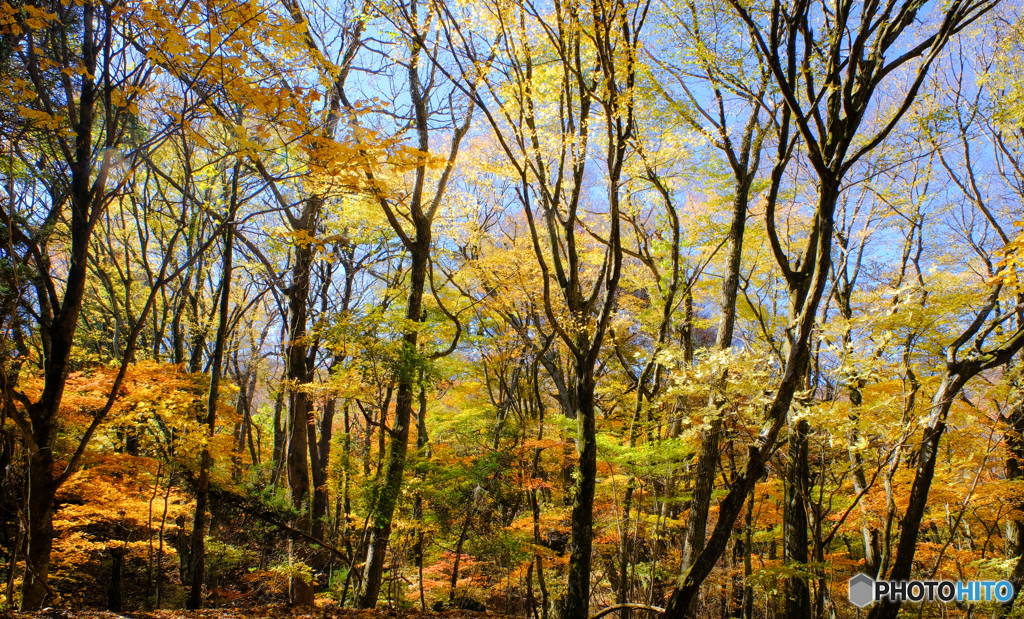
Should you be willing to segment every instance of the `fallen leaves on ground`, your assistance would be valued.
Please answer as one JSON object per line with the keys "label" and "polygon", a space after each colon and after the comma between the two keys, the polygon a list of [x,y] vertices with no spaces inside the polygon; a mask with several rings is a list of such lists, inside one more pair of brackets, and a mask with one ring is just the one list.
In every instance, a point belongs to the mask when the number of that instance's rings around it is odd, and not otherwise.
{"label": "fallen leaves on ground", "polygon": [[412,610],[385,609],[367,610],[343,609],[331,607],[320,607],[313,609],[299,609],[280,606],[269,605],[249,608],[216,608],[197,610],[162,610],[118,613],[103,611],[78,611],[58,609],[49,609],[34,613],[13,613],[9,616],[15,619],[258,619],[262,618],[311,619],[393,619],[411,617],[417,617],[421,619],[478,619],[485,616],[502,617],[497,613],[478,612],[456,609],[439,612]]}

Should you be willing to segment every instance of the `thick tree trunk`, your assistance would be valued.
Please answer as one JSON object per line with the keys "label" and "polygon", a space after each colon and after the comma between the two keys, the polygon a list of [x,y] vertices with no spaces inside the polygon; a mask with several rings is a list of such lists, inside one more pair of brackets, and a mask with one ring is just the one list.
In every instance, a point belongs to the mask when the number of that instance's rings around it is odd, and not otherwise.
{"label": "thick tree trunk", "polygon": [[578,379],[577,390],[577,403],[579,407],[579,465],[573,500],[571,519],[571,546],[568,579],[561,619],[586,619],[589,615],[590,577],[593,537],[593,506],[596,483],[596,431],[593,380],[585,376]]}
{"label": "thick tree trunk", "polygon": [[197,487],[197,495],[189,557],[189,593],[186,603],[186,609],[202,609],[202,591],[205,579],[205,548],[206,514],[208,506],[209,488],[209,471],[211,464],[211,457],[208,449],[204,449],[201,456],[200,472]]}
{"label": "thick tree trunk", "polygon": [[[26,570],[22,587],[21,610],[27,612],[40,609],[52,593],[48,581],[49,568],[53,539],[54,502],[56,489],[53,485],[54,465],[51,440],[42,444],[50,446],[29,456],[29,495],[26,501],[28,530],[26,556]],[[46,434],[55,435],[55,431]]]}
{"label": "thick tree trunk", "polygon": [[[309,449],[308,428],[313,421],[313,403],[304,387],[312,382],[312,372],[307,330],[307,317],[311,270],[315,247],[312,243],[298,243],[295,248],[295,258],[288,290],[289,318],[289,333],[286,347],[289,396],[289,412],[286,463],[292,503],[299,515],[293,523],[294,528],[309,533],[311,525],[309,499],[310,481],[307,453]],[[313,584],[293,574],[289,584],[290,604],[307,608],[314,604]],[[308,198],[301,216],[293,225],[295,230],[313,234],[321,203],[318,198]],[[290,562],[306,562],[308,554],[305,544],[292,539],[288,541]]]}
{"label": "thick tree trunk", "polygon": [[723,421],[717,413],[707,428],[702,432],[701,443],[696,469],[686,536],[682,559],[684,570],[693,564],[694,557],[704,549],[710,503],[719,457],[719,438]]}
{"label": "thick tree trunk", "polygon": [[[683,573],[692,565],[694,559],[704,548],[711,498],[719,455],[719,446],[722,423],[721,415],[716,412],[707,429],[703,430],[698,458],[682,560]],[[716,336],[716,348],[723,350],[731,347],[735,327],[736,307],[750,183],[745,178],[737,181],[729,235],[729,244],[722,290],[722,313]],[[724,404],[715,388],[709,398],[709,403],[717,412]]]}
{"label": "thick tree trunk", "polygon": [[[419,374],[418,370],[417,331],[411,328],[404,336],[403,349],[403,367],[399,368],[394,422],[390,432],[390,452],[382,481],[378,481],[375,491],[375,503],[371,514],[370,539],[362,588],[356,602],[357,608],[366,609],[375,607],[379,595],[393,515],[398,501],[407,455],[411,416]],[[414,323],[421,322],[422,300],[426,280],[430,245],[430,229],[428,224],[419,228],[416,240],[411,249],[410,287],[406,315],[407,320]]]}
{"label": "thick tree trunk", "polygon": [[803,262],[807,267],[807,293],[795,306],[800,308],[794,323],[793,344],[788,352],[784,371],[774,399],[768,411],[758,438],[749,446],[746,460],[719,506],[718,521],[703,551],[694,558],[691,566],[680,575],[666,609],[665,619],[679,619],[686,615],[702,584],[726,549],[736,519],[740,516],[747,496],[764,473],[766,464],[775,451],[778,434],[785,422],[796,391],[802,384],[810,353],[810,339],[817,315],[817,311],[827,280],[831,262],[832,218],[838,193],[838,185],[822,185],[816,225],[806,247]]}
{"label": "thick tree trunk", "polygon": [[108,611],[114,612],[118,613],[122,611],[123,599],[123,574],[126,551],[124,548],[111,548],[110,553],[112,560],[111,575],[108,590]]}

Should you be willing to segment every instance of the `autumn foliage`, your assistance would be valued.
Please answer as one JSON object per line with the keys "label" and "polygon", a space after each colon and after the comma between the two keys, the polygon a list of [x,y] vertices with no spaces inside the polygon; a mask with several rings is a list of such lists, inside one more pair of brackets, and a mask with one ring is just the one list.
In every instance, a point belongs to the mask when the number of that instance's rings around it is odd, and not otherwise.
{"label": "autumn foliage", "polygon": [[360,619],[375,611],[460,617],[482,612],[539,619],[588,619],[608,609],[621,619],[1019,616],[1019,604],[878,603],[861,611],[848,601],[848,578],[1024,582],[1024,292],[1019,275],[1024,237],[1024,21],[1018,1],[852,2],[409,0],[346,1],[14,0],[0,3],[0,592],[3,609],[138,613],[156,619],[221,607],[254,616],[318,613]]}

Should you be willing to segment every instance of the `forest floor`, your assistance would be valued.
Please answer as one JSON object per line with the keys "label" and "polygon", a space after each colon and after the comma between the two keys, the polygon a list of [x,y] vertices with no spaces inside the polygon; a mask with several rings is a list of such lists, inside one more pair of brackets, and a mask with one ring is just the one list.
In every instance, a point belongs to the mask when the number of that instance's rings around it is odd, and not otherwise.
{"label": "forest floor", "polygon": [[283,619],[396,619],[400,617],[412,619],[479,619],[486,616],[501,616],[491,613],[462,610],[448,610],[440,612],[423,612],[419,610],[391,610],[387,609],[367,610],[358,610],[329,607],[306,609],[298,609],[281,606],[269,606],[216,608],[197,610],[163,610],[117,613],[106,611],[81,611],[57,609],[48,609],[35,613],[3,613],[0,617],[15,619],[260,619],[264,618]]}

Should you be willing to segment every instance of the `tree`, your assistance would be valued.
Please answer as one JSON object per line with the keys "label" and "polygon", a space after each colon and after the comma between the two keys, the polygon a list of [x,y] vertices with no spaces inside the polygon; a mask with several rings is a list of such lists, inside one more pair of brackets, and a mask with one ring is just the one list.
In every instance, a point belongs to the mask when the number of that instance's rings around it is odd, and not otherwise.
{"label": "tree", "polygon": [[[937,12],[932,34],[911,43],[908,28],[919,12],[917,3],[872,3],[855,7],[851,1],[840,4],[827,20],[828,27],[822,40],[807,25],[817,17],[811,4],[775,1],[767,13],[753,12],[735,2],[730,2],[766,59],[784,104],[778,137],[779,148],[772,179],[781,174],[780,164],[789,157],[790,130],[800,137],[818,186],[810,230],[800,255],[792,261],[785,253],[774,230],[776,191],[768,193],[766,217],[773,252],[788,284],[791,311],[785,368],[758,439],[749,449],[745,463],[720,506],[719,520],[705,549],[680,578],[665,612],[668,618],[684,616],[701,584],[725,549],[733,524],[741,513],[743,502],[763,471],[806,370],[810,349],[810,340],[831,265],[835,207],[845,174],[859,159],[883,142],[912,104],[932,64],[949,39],[979,19],[995,4],[988,2],[957,2]],[[903,100],[874,127],[864,125],[874,95],[885,78],[919,57]],[[898,40],[908,51],[887,62],[885,57]],[[804,71],[812,65],[825,67],[821,76]],[[849,28],[855,33],[849,48],[842,44]]]}
{"label": "tree", "polygon": [[[95,228],[141,161],[139,154],[160,141],[163,133],[139,134],[134,130],[136,117],[153,67],[126,42],[124,33],[136,27],[136,14],[114,5],[89,2],[67,4],[54,2],[14,9],[9,4],[4,7],[4,62],[18,92],[17,131],[4,136],[18,157],[19,174],[12,173],[15,161],[11,158],[9,183],[39,186],[38,199],[11,201],[7,209],[8,260],[31,265],[31,287],[19,301],[14,331],[20,331],[18,354],[4,368],[4,396],[18,404],[8,407],[29,450],[27,569],[21,603],[23,610],[37,610],[53,592],[48,584],[55,492],[78,468],[88,443],[112,406],[156,292],[150,294],[135,329],[126,338],[125,359],[105,405],[98,410],[61,471],[56,471],[55,442],[66,377],[72,366],[75,341],[88,274],[90,245]],[[43,391],[35,401],[18,389],[18,375],[36,364],[44,375]],[[39,344],[39,350],[30,350],[26,344],[27,331]],[[68,260],[65,268],[58,256],[66,243]],[[168,266],[166,260],[160,268],[159,286]]]}
{"label": "tree", "polygon": [[[751,197],[756,193],[755,180],[759,169],[763,146],[777,110],[763,108],[770,81],[770,71],[755,41],[735,41],[721,36],[724,20],[732,19],[740,25],[736,17],[726,14],[726,7],[713,3],[688,2],[685,12],[669,23],[680,33],[680,44],[691,61],[678,68],[653,58],[681,87],[683,103],[668,93],[668,86],[661,87],[661,92],[689,126],[722,153],[733,177],[732,198],[718,324],[714,346],[721,350],[732,349],[744,237]],[[703,431],[683,551],[682,570],[687,570],[704,546],[712,491],[716,472],[723,421],[721,413],[713,413],[709,427]],[[695,76],[711,90],[710,104],[705,103],[693,95]],[[775,167],[772,190],[776,190],[788,157],[782,156]],[[713,391],[708,404],[720,411],[724,405],[722,397]],[[747,117],[738,134],[732,125],[737,124],[744,110]],[[760,77],[755,84],[748,84],[749,73]]]}
{"label": "tree", "polygon": [[[597,367],[617,297],[623,257],[620,228],[622,191],[628,176],[625,167],[635,133],[635,93],[639,43],[649,4],[616,2],[558,4],[549,13],[527,4],[516,5],[511,13],[499,5],[485,5],[495,42],[465,29],[449,7],[441,7],[447,41],[455,51],[456,77],[482,111],[517,182],[516,194],[527,221],[535,258],[542,274],[544,317],[572,356],[572,410],[563,411],[569,418],[579,418],[578,464],[572,495],[572,539],[567,590],[561,604],[561,616],[576,619],[589,616],[594,504],[597,464],[595,388]],[[590,143],[595,125],[603,127],[605,202],[598,208],[600,224],[587,222],[583,209],[587,196],[586,179],[593,160]],[[542,87],[543,78],[537,71],[538,53],[554,60],[553,88]],[[606,238],[603,251],[587,247],[583,229],[600,227]],[[558,119],[548,125],[541,117]]]}
{"label": "tree", "polygon": [[[428,37],[437,36],[431,29],[433,18],[430,7],[413,0],[409,3],[386,7],[404,39],[399,42],[406,58],[403,79],[410,102],[408,125],[415,144],[410,150],[413,181],[406,200],[394,200],[387,192],[373,163],[364,155],[365,182],[409,256],[408,289],[401,347],[394,369],[396,385],[395,415],[389,438],[387,465],[374,482],[373,499],[369,517],[369,539],[362,585],[355,604],[360,608],[375,607],[380,591],[387,548],[405,471],[412,414],[416,402],[421,366],[428,361],[452,353],[458,342],[462,329],[454,315],[448,316],[455,321],[457,331],[448,349],[425,353],[419,349],[419,326],[424,319],[423,302],[430,269],[433,222],[442,202],[464,138],[470,128],[474,111],[474,103],[457,101],[454,94],[448,94],[448,104],[435,109],[437,98],[444,99],[443,91],[427,59],[429,54]],[[433,180],[428,175],[432,162],[431,132],[434,116],[445,112],[451,120],[447,154],[439,156],[441,174]],[[344,98],[343,103],[351,109],[351,104]],[[431,189],[427,186],[428,178],[433,181]]]}
{"label": "tree", "polygon": [[[219,298],[218,325],[210,369],[210,386],[207,402],[205,424],[207,428],[208,438],[212,439],[215,431],[219,392],[229,328],[229,314],[232,272],[233,233],[231,225],[238,207],[238,193],[241,162],[236,160],[232,173],[227,199],[229,209],[225,216],[227,224],[224,228],[223,260],[221,274],[221,286]],[[206,514],[209,491],[211,460],[210,448],[206,445],[202,452],[197,487],[197,498],[190,552],[190,571],[192,580],[186,607],[192,609],[202,608],[202,594],[204,582],[205,555]]]}
{"label": "tree", "polygon": [[[981,213],[984,222],[979,226],[972,225],[963,230],[967,243],[985,269],[985,287],[979,291],[979,308],[965,316],[957,334],[944,348],[945,361],[940,384],[932,399],[926,425],[915,454],[915,473],[906,511],[900,521],[900,538],[888,577],[893,580],[910,577],[920,529],[939,458],[939,444],[945,433],[953,403],[973,378],[1001,367],[1009,367],[1016,354],[1024,347],[1024,325],[1021,321],[1020,290],[1004,290],[1006,280],[1015,281],[1016,266],[1011,262],[1001,262],[997,254],[1013,254],[1020,238],[1011,238],[1005,231],[1005,221],[1000,221],[998,200],[989,192],[973,153],[971,136],[979,129],[972,125],[985,96],[985,87],[979,88],[974,97],[969,98],[962,69],[955,66],[949,71],[951,86],[948,93],[950,117],[956,139],[939,146],[938,153],[942,166],[968,208]],[[1002,139],[992,125],[979,127],[997,146],[1001,155],[1011,162],[1009,169],[1018,170],[1020,157],[1015,147]],[[872,608],[871,618],[895,618],[901,603],[886,600]],[[1014,458],[1019,448],[1019,439],[1014,433],[1019,422],[1011,412],[1008,445]],[[1008,186],[1017,201],[1021,196],[1015,177],[1003,175],[999,180],[1009,180]],[[960,166],[952,166],[947,159],[955,151],[964,159]],[[985,238],[989,233],[995,236],[995,251],[987,245]],[[1020,579],[1019,566],[1015,567],[1009,578]],[[1008,473],[1015,474],[1012,464]]]}

